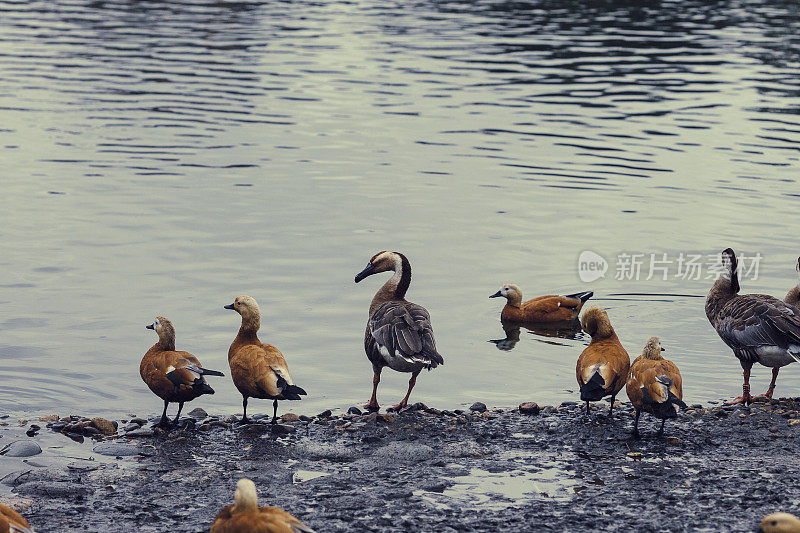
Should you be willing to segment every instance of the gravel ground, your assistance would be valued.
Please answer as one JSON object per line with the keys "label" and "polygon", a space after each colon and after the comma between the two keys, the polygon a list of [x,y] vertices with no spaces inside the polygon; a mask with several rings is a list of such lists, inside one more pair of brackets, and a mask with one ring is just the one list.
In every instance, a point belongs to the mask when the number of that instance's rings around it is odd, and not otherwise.
{"label": "gravel ground", "polygon": [[[642,439],[631,439],[632,410],[629,404],[619,404],[610,420],[606,415],[608,403],[600,403],[587,415],[582,404],[543,407],[538,414],[522,414],[516,409],[485,409],[480,403],[463,412],[438,411],[419,404],[399,414],[331,415],[330,411],[311,418],[286,415],[276,432],[265,419],[241,427],[233,418],[214,417],[196,409],[179,429],[163,432],[129,418],[118,421],[119,434],[79,436],[80,418],[36,424],[45,427],[29,438],[30,423],[8,424],[0,434],[0,455],[10,442],[41,441],[47,453],[23,459],[0,456],[0,495],[20,509],[38,531],[207,531],[217,511],[232,501],[235,482],[243,476],[255,480],[262,505],[281,506],[318,531],[489,531],[494,530],[613,531],[753,531],[763,516],[778,509],[797,513],[800,508],[797,449],[800,442],[800,399],[783,399],[750,407],[697,406],[667,423],[664,437],[656,435],[657,422],[645,414],[640,424]],[[63,454],[44,456],[63,445]],[[77,443],[52,428],[70,433]]]}

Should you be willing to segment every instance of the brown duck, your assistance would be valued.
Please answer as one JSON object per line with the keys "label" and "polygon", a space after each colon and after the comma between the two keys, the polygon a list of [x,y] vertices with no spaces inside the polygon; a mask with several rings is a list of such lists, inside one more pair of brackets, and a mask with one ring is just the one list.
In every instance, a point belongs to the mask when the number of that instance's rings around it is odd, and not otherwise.
{"label": "brown duck", "polygon": [[[765,400],[772,397],[780,368],[800,359],[800,310],[769,295],[759,294],[739,295],[739,286],[736,255],[732,249],[726,248],[721,255],[723,271],[710,290],[705,303],[706,315],[720,337],[733,351],[743,369],[743,394],[728,404],[742,403],[746,405],[756,400]],[[760,397],[753,398],[750,393],[749,376],[755,362],[772,368],[772,380],[766,393]]]}
{"label": "brown duck", "polygon": [[541,323],[571,322],[576,320],[584,303],[593,296],[592,290],[563,296],[551,295],[540,296],[522,303],[522,293],[519,287],[513,284],[505,284],[489,298],[505,297],[507,302],[501,313],[501,320],[505,322],[532,323]]}
{"label": "brown duck", "polygon": [[166,415],[168,404],[175,401],[180,405],[173,423],[177,423],[184,404],[204,394],[214,394],[214,390],[205,381],[205,375],[222,376],[224,373],[203,368],[196,356],[188,352],[175,350],[175,329],[168,319],[158,316],[154,323],[147,326],[158,334],[159,340],[146,353],[140,363],[140,375],[151,391],[164,401],[164,409],[159,425],[166,427],[169,423]]}
{"label": "brown duck", "polygon": [[444,363],[443,358],[437,351],[429,314],[426,309],[404,299],[411,280],[411,267],[407,258],[399,252],[383,251],[372,257],[366,267],[355,278],[355,284],[371,275],[392,270],[395,274],[377,291],[370,305],[364,341],[365,351],[374,371],[372,396],[364,407],[371,410],[379,409],[376,394],[382,369],[387,366],[397,371],[411,373],[407,394],[393,409],[398,410],[406,406],[417,377],[423,368],[430,370]]}
{"label": "brown duck", "polygon": [[626,392],[636,411],[633,434],[638,437],[638,424],[640,413],[644,411],[662,419],[662,424],[657,434],[663,434],[665,419],[677,417],[677,406],[686,409],[686,405],[682,400],[682,380],[679,370],[675,364],[661,356],[662,348],[659,337],[651,337],[646,344],[642,354],[636,358],[631,366],[626,385]]}
{"label": "brown duck", "polygon": [[34,533],[33,529],[24,517],[23,517],[16,511],[5,505],[0,503],[0,533]]}
{"label": "brown duck", "polygon": [[251,480],[244,478],[238,481],[234,496],[235,504],[226,506],[219,512],[210,528],[210,533],[314,533],[314,531],[287,512],[277,507],[258,507],[258,502],[255,484]]}
{"label": "brown duck", "polygon": [[576,375],[580,390],[580,399],[586,402],[586,409],[589,413],[589,401],[598,401],[607,396],[611,396],[611,405],[608,416],[612,415],[615,398],[618,392],[624,387],[630,364],[629,355],[622,345],[612,327],[606,311],[594,305],[585,311],[582,318],[582,329],[591,336],[591,342],[583,351],[579,357],[576,368]]}
{"label": "brown duck", "polygon": [[277,414],[278,400],[300,400],[302,395],[307,395],[305,390],[293,384],[285,358],[275,346],[262,343],[257,336],[260,325],[260,309],[255,299],[245,295],[236,297],[235,301],[223,308],[237,311],[241,316],[241,326],[237,335],[229,348],[228,359],[233,381],[243,398],[243,413],[242,424],[249,421],[246,414],[248,398],[272,399],[274,408],[272,424],[277,423]]}

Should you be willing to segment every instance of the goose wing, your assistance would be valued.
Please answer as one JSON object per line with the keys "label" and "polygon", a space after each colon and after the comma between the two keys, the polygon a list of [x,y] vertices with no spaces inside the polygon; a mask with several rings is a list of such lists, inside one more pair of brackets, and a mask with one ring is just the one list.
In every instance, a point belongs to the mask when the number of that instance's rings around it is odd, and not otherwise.
{"label": "goose wing", "polygon": [[715,326],[721,338],[732,348],[740,350],[753,350],[760,347],[774,346],[787,350],[792,346],[798,348],[792,352],[800,352],[800,309],[796,308],[768,295],[752,294],[734,298],[721,309],[715,320]]}
{"label": "goose wing", "polygon": [[419,362],[432,369],[444,362],[442,357],[437,351],[432,327],[429,314],[422,306],[404,301],[391,301],[380,306],[370,318],[369,329],[380,350],[385,350],[392,356],[398,354],[410,362]]}

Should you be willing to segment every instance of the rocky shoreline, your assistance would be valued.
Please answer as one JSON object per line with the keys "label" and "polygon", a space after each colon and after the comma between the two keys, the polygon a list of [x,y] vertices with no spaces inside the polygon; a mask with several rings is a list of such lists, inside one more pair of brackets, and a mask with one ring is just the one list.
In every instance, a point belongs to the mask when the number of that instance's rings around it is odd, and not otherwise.
{"label": "rocky shoreline", "polygon": [[354,407],[342,415],[326,411],[314,417],[285,414],[278,426],[270,426],[268,414],[256,418],[254,423],[239,426],[237,417],[210,416],[201,409],[191,411],[178,427],[166,431],[152,427],[152,420],[133,416],[114,421],[73,416],[24,422],[9,416],[0,419],[0,500],[20,509],[38,531],[207,531],[218,509],[231,502],[235,481],[244,476],[255,480],[262,504],[281,506],[318,531],[467,531],[516,530],[586,531],[752,531],[764,515],[777,510],[797,512],[800,507],[797,452],[800,441],[800,397],[749,406],[697,405],[666,425],[665,437],[656,436],[657,422],[644,414],[641,439],[631,439],[632,411],[630,404],[618,402],[613,418],[607,418],[608,403],[597,404],[587,416],[584,406],[570,401],[558,406],[488,409],[481,402],[462,410],[442,411],[417,404],[400,413],[361,413]]}

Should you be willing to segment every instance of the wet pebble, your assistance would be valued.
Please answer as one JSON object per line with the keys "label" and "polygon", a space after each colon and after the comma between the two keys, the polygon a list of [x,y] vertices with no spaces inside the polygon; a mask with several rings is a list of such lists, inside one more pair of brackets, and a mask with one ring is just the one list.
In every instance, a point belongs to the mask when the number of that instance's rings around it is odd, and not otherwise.
{"label": "wet pebble", "polygon": [[285,413],[280,419],[284,422],[295,422],[300,420],[299,416],[293,413]]}
{"label": "wet pebble", "polygon": [[0,450],[0,455],[8,457],[30,457],[41,453],[42,450],[38,443],[34,441],[24,440],[19,441],[13,441],[1,449]]}
{"label": "wet pebble", "polygon": [[362,413],[361,409],[357,408],[359,407],[352,406],[348,409],[347,413],[349,414],[356,415],[361,415]]}
{"label": "wet pebble", "polygon": [[470,406],[469,410],[475,412],[484,413],[487,409],[487,407],[485,403],[479,402],[475,402]]}
{"label": "wet pebble", "polygon": [[279,435],[285,435],[290,434],[296,432],[296,428],[293,426],[285,424],[275,424],[271,426],[271,433]]}
{"label": "wet pebble", "polygon": [[331,417],[332,413],[332,411],[330,410],[325,410],[317,415],[317,418],[327,418]]}
{"label": "wet pebble", "polygon": [[187,415],[189,417],[196,420],[202,420],[208,418],[208,413],[202,408],[198,407],[190,411]]}
{"label": "wet pebble", "polygon": [[537,403],[533,402],[525,402],[519,405],[518,409],[521,414],[526,414],[535,415],[540,413],[540,409]]}

